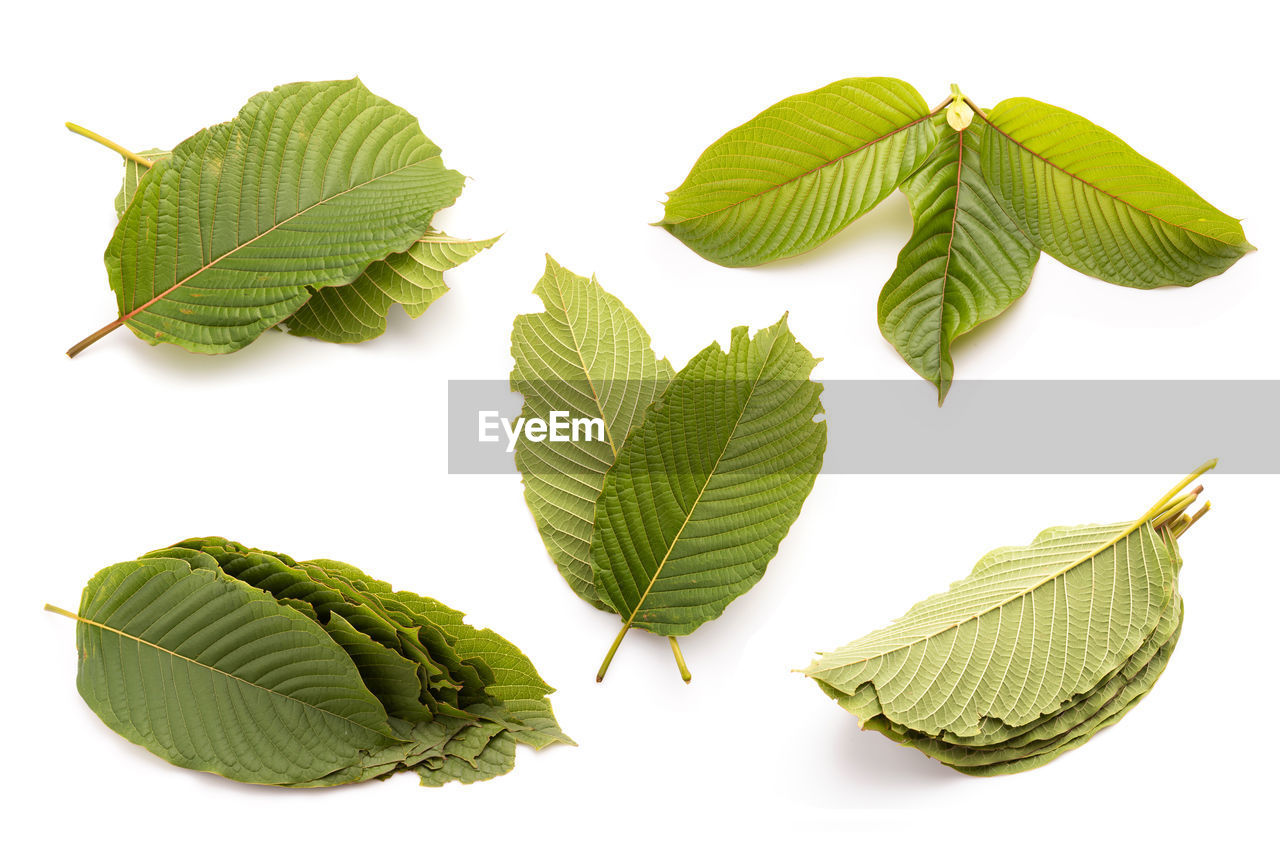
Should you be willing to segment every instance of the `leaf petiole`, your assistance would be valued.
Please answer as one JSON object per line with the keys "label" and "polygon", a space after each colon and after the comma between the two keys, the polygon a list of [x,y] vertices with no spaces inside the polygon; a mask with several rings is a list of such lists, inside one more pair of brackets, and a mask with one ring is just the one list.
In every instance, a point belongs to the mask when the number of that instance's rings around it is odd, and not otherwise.
{"label": "leaf petiole", "polygon": [[597,673],[596,679],[597,683],[602,682],[614,656],[627,632],[630,628],[630,621],[626,621],[615,638],[604,659]]}
{"label": "leaf petiole", "polygon": [[66,351],[67,358],[73,358],[85,349],[122,325],[123,325],[125,318],[120,316],[103,327],[82,340]]}
{"label": "leaf petiole", "polygon": [[43,608],[46,611],[62,615],[77,621],[82,621],[80,617],[76,614],[64,609],[48,603],[46,603]]}
{"label": "leaf petiole", "polygon": [[686,663],[681,649],[675,636],[669,636],[669,641],[678,667],[683,681],[687,684],[691,682],[691,674]]}
{"label": "leaf petiole", "polygon": [[92,140],[118,153],[126,159],[137,163],[149,169],[154,165],[154,161],[133,152],[103,136],[71,122],[67,122],[66,127],[73,132]]}

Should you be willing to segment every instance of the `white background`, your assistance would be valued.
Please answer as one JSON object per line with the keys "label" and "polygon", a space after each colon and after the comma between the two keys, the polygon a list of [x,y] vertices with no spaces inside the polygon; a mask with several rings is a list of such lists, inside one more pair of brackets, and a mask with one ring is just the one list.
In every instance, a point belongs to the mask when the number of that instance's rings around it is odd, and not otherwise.
{"label": "white background", "polygon": [[[956,81],[982,105],[1025,94],[1084,113],[1176,173],[1223,210],[1241,217],[1258,252],[1199,287],[1145,292],[1101,284],[1042,258],[1029,293],[1010,312],[955,348],[958,378],[1276,378],[1277,209],[1274,21],[1261,4],[1220,2],[1134,11],[1117,2],[955,4],[661,3],[224,3],[209,5],[28,4],[6,11],[5,238],[4,429],[6,823],[28,843],[80,849],[373,848],[682,848],[723,835],[756,844],[889,843],[900,849],[977,846],[1000,825],[999,846],[1063,847],[1203,836],[1227,844],[1260,830],[1275,801],[1274,761],[1277,477],[1208,476],[1215,509],[1184,542],[1186,630],[1167,674],[1142,706],[1083,748],[1031,774],[967,779],[868,732],[789,668],[872,629],[963,573],[990,547],[1027,541],[1045,525],[1133,518],[1183,472],[1163,477],[822,477],[762,583],[683,643],[695,681],[679,682],[664,641],[633,631],[601,686],[592,677],[618,622],[580,602],[560,579],[542,547],[515,477],[449,477],[443,431],[447,379],[506,377],[513,315],[540,309],[530,291],[548,253],[622,297],[676,366],[735,324],[766,325],[788,308],[796,336],[824,359],[817,378],[906,378],[911,372],[876,330],[875,298],[911,228],[905,201],[897,195],[817,252],[756,270],[721,270],[648,223],[707,143],[772,102],[849,75],[899,75],[936,104]],[[330,791],[262,790],[171,767],[106,730],[76,695],[72,623],[39,611],[44,600],[75,608],[82,584],[100,567],[185,537],[215,533],[301,557],[332,556],[459,608],[520,644],[555,686],[558,718],[582,746],[520,753],[515,773],[478,786],[420,790],[413,776]],[[451,166],[474,178],[436,224],[459,237],[506,236],[449,277],[454,290],[413,323],[394,310],[389,333],[369,345],[337,346],[271,334],[235,356],[199,357],[118,331],[71,362],[62,350],[115,316],[101,257],[111,230],[120,159],[61,128],[72,119],[136,149],[171,145],[204,125],[230,118],[251,94],[283,82],[359,75],[376,92],[416,114]],[[1131,413],[1116,431],[1178,429]],[[922,418],[934,392],[921,380]]]}

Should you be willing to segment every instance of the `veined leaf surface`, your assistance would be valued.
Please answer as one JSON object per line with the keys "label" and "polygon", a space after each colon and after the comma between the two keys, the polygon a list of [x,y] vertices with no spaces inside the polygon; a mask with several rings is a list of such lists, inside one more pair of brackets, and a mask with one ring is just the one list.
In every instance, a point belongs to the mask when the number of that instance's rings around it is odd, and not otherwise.
{"label": "veined leaf surface", "polygon": [[971,775],[996,775],[1034,768],[1087,741],[1097,731],[1116,722],[1150,690],[1165,668],[1180,634],[1184,608],[1176,585],[1181,563],[1177,540],[1209,507],[1192,516],[1184,514],[1201,490],[1178,493],[1215,464],[1213,460],[1193,472],[1137,520],[1125,523],[1047,528],[1028,546],[1000,548],[983,557],[968,577],[952,585],[948,592],[921,601],[895,622],[833,652],[822,654],[804,672],[864,725]]}
{"label": "veined leaf surface", "polygon": [[198,353],[234,352],[296,311],[317,288],[346,284],[371,263],[407,249],[427,231],[431,216],[457,198],[463,177],[442,167],[439,149],[422,134],[413,116],[372,94],[357,80],[336,82],[291,84],[254,96],[233,121],[202,130],[179,145],[143,175],[109,245],[105,259],[121,317],[72,350],[72,354],[123,323],[149,343],[173,342]]}
{"label": "veined leaf surface", "polygon": [[801,508],[821,467],[827,434],[819,396],[823,386],[807,378],[817,361],[790,333],[785,318],[750,338],[746,327],[733,328],[728,353],[712,343],[681,370],[624,445],[597,501],[591,556],[597,590],[624,619],[623,633],[635,626],[666,636],[685,635],[712,618],[760,579]]}
{"label": "veined leaf surface", "polygon": [[1174,175],[1143,156],[1113,134],[1072,112],[1028,98],[1004,100],[988,114],[992,131],[983,135],[981,164],[993,192],[1015,222],[1036,245],[1068,266],[1110,282],[1138,288],[1193,284],[1224,271],[1253,248],[1247,241],[1239,221],[1213,207]]}
{"label": "veined leaf surface", "polygon": [[280,607],[269,595],[208,568],[193,569],[183,559],[155,558],[118,564],[103,570],[87,585],[80,608],[77,639],[81,653],[78,687],[87,704],[116,732],[179,766],[218,773],[240,781],[273,784],[318,778],[357,762],[365,751],[387,748],[396,742],[381,704],[365,687],[353,662],[321,627],[293,609]]}
{"label": "veined leaf surface", "polygon": [[980,118],[960,133],[943,126],[942,139],[927,162],[904,185],[915,225],[913,235],[899,255],[897,267],[879,295],[880,330],[915,371],[938,387],[940,405],[953,379],[951,344],[955,339],[1004,311],[1027,290],[1039,253],[997,203],[984,179],[979,152],[984,129]]}
{"label": "veined leaf surface", "polygon": [[400,304],[411,318],[418,318],[437,299],[448,290],[443,274],[495,244],[498,238],[474,241],[462,240],[434,232],[421,237],[406,251],[372,263],[350,284],[318,289],[285,323],[290,334],[341,343],[361,342],[378,337],[386,330],[387,313],[393,304]]}
{"label": "veined leaf surface", "polygon": [[669,195],[663,220],[659,224],[703,257],[726,266],[750,266],[800,253],[819,245],[884,199],[923,163],[938,138],[927,103],[911,85],[893,78],[850,78],[779,102],[717,140],[699,157],[683,184]]}
{"label": "veined leaf surface", "polygon": [[905,726],[932,736],[944,731],[960,736],[978,735],[985,719],[994,718],[1009,726],[1022,726],[1056,709],[1070,696],[1088,690],[1130,658],[1154,631],[1174,589],[1175,559],[1148,521],[1141,524],[1116,524],[1048,530],[1027,547],[1002,549],[985,557],[969,577],[955,583],[947,593],[924,600],[893,624],[819,659],[804,671],[828,688],[852,698],[844,706],[864,720],[882,713]]}
{"label": "veined leaf surface", "polygon": [[543,313],[518,315],[512,333],[512,389],[524,395],[522,418],[549,418],[551,411],[567,412],[571,418],[602,418],[606,435],[572,442],[532,442],[522,434],[515,449],[515,462],[524,479],[525,497],[549,553],[566,581],[579,596],[600,609],[611,610],[596,589],[589,555],[596,505],[606,474],[629,433],[641,420],[645,410],[667,385],[673,373],[669,361],[655,357],[648,334],[631,312],[594,279],[575,275],[548,257],[545,272],[533,291],[545,304]]}

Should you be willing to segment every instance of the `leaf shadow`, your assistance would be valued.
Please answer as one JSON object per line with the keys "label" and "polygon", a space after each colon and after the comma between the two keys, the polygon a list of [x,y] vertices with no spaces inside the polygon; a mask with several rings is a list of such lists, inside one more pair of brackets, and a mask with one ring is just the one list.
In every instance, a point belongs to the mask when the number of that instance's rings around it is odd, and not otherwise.
{"label": "leaf shadow", "polygon": [[915,792],[922,786],[941,788],[959,786],[967,781],[963,775],[909,747],[894,742],[876,732],[860,730],[852,717],[839,721],[826,742],[834,744],[831,750],[833,761],[840,766],[839,775],[861,792],[868,788],[886,792]]}
{"label": "leaf shadow", "polygon": [[[137,369],[181,376],[205,375],[234,370],[252,369],[257,366],[285,361],[290,357],[278,352],[300,343],[316,343],[275,331],[266,332],[248,346],[232,353],[215,355],[191,352],[180,346],[169,344],[148,345],[126,330],[120,330],[111,336],[113,345],[121,347]],[[94,347],[76,358],[87,360],[97,355]],[[107,345],[105,341],[97,345],[105,350]]]}

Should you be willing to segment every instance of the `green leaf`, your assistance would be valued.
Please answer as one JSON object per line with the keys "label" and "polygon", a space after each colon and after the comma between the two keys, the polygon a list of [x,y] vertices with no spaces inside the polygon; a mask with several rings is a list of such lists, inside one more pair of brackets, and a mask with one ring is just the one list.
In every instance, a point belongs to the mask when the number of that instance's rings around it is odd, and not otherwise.
{"label": "green leaf", "polygon": [[821,466],[827,434],[819,396],[823,386],[807,379],[817,361],[790,333],[785,318],[749,339],[746,326],[733,329],[728,353],[714,343],[695,356],[674,379],[624,445],[597,501],[591,554],[596,587],[625,622],[609,658],[628,629],[635,626],[666,636],[686,635],[718,614],[759,580],[800,510]]}
{"label": "green leaf", "polygon": [[463,177],[442,167],[439,149],[422,134],[413,116],[372,94],[357,80],[336,82],[291,84],[254,96],[233,121],[202,130],[179,145],[143,175],[109,245],[105,259],[121,317],[70,351],[72,355],[123,323],[150,343],[171,342],[196,352],[220,353],[238,350],[300,308],[315,289],[349,283],[372,262],[406,250],[427,231],[432,215],[456,199]]}
{"label": "green leaf", "polygon": [[1169,172],[1144,157],[1113,134],[1072,112],[1027,98],[1003,100],[988,116],[993,132],[986,133],[982,145],[982,167],[997,199],[1032,242],[1064,264],[1112,283],[1141,288],[1193,284],[1224,271],[1252,249],[1238,221],[1215,208]]}
{"label": "green leaf", "polygon": [[664,390],[673,373],[669,361],[655,357],[648,334],[630,311],[595,280],[575,275],[548,257],[545,272],[533,290],[546,307],[542,313],[518,315],[513,327],[511,388],[525,397],[521,417],[549,419],[552,410],[566,412],[570,418],[601,418],[606,435],[567,443],[534,442],[521,435],[516,444],[515,463],[523,478],[526,500],[552,560],[575,593],[599,609],[611,609],[596,592],[589,554],[596,501],[619,447],[643,417],[644,410]]}
{"label": "green leaf", "polygon": [[363,751],[385,748],[396,742],[381,704],[364,686],[350,657],[317,625],[293,609],[279,607],[270,596],[210,569],[193,569],[183,560],[161,557],[117,564],[101,571],[86,587],[80,609],[76,640],[81,654],[77,685],[83,698],[105,723],[127,739],[180,766],[217,773],[239,781],[274,784],[318,778],[357,761]]}
{"label": "green leaf", "polygon": [[[328,560],[298,562],[283,554],[252,549],[218,536],[187,540],[101,572],[86,591],[81,617],[82,691],[90,705],[116,730],[179,765],[211,770],[238,779],[292,787],[322,787],[384,777],[406,769],[442,770],[433,779],[475,781],[511,769],[517,742],[541,748],[555,742],[574,743],[558,727],[547,695],[553,692],[519,649],[496,633],[464,624],[463,614],[433,600],[398,591],[347,564]],[[362,740],[332,728],[347,719],[369,731]],[[228,684],[204,685],[201,667],[223,675]],[[316,704],[299,711],[289,702]]]}
{"label": "green leaf", "polygon": [[725,266],[751,266],[794,255],[816,247],[883,200],[922,164],[938,139],[926,102],[912,86],[894,78],[850,78],[779,102],[717,140],[700,156],[682,185],[670,193],[661,226],[705,258]]}
{"label": "green leaf", "polygon": [[955,339],[1004,311],[1027,290],[1039,253],[996,202],[984,178],[979,152],[984,129],[979,119],[959,133],[944,127],[942,140],[923,167],[905,183],[915,225],[912,236],[899,255],[897,267],[879,295],[879,320],[881,331],[914,370],[937,387],[941,405],[953,379],[951,345]]}
{"label": "green leaf", "polygon": [[319,289],[300,309],[285,321],[288,333],[338,343],[360,342],[378,337],[385,331],[387,313],[393,304],[401,304],[410,318],[418,318],[437,299],[448,291],[443,274],[495,244],[498,238],[474,241],[460,240],[434,231],[422,237],[407,250],[373,263],[349,284]]}
{"label": "green leaf", "polygon": [[1179,636],[1183,610],[1176,582],[1181,563],[1177,540],[1204,511],[1193,517],[1183,514],[1200,492],[1178,493],[1214,463],[1199,468],[1134,522],[1045,529],[1029,546],[1000,548],[982,558],[968,577],[952,585],[949,591],[922,601],[893,623],[837,650],[822,654],[803,672],[864,725],[969,774],[992,775],[1030,769],[1084,743],[1096,731],[1113,724],[1150,690],[1166,665]]}

